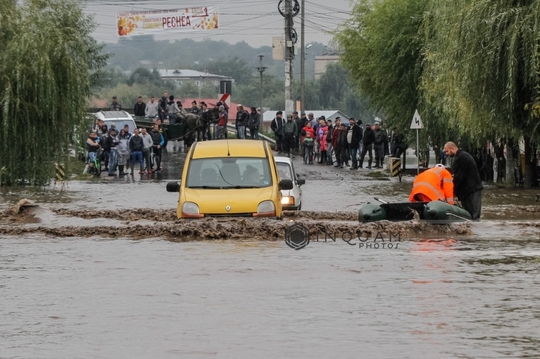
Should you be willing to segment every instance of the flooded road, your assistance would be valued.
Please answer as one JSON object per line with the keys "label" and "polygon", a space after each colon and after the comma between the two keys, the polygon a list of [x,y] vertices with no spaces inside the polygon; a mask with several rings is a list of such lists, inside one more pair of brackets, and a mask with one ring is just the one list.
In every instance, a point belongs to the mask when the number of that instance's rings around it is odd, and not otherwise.
{"label": "flooded road", "polygon": [[176,243],[156,238],[141,240],[86,238],[53,239],[30,236],[26,238],[3,238],[0,242],[0,292],[2,296],[0,338],[3,343],[1,358],[175,358],[264,358],[287,357],[339,358],[377,357],[382,358],[459,357],[464,358],[525,357],[540,357],[539,308],[540,262],[538,242],[497,239],[490,241],[407,241],[397,250],[360,250],[341,243],[312,243],[303,251],[294,251],[279,242],[223,241]]}
{"label": "flooded road", "polygon": [[[179,178],[182,156],[171,156],[159,178],[103,179],[68,183],[65,190],[0,189],[1,210],[13,205],[23,197],[35,201],[38,207],[29,209],[24,221],[0,222],[0,349],[0,358],[321,358],[449,358],[540,357],[540,290],[540,212],[533,196],[539,191],[489,188],[484,192],[483,221],[429,230],[421,225],[395,226],[390,230],[403,232],[393,249],[359,246],[360,240],[315,240],[298,252],[288,247],[280,236],[293,220],[320,230],[357,228],[382,232],[392,224],[361,226],[353,219],[360,206],[376,197],[394,201],[406,200],[413,178],[398,181],[361,172],[297,164],[297,171],[307,179],[304,191],[305,218],[291,215],[285,221],[192,221],[188,224],[174,219],[177,196],[165,192],[165,180]],[[227,237],[206,240],[209,231],[228,233]],[[19,232],[9,235],[7,228]],[[188,228],[189,234],[177,231]]]}

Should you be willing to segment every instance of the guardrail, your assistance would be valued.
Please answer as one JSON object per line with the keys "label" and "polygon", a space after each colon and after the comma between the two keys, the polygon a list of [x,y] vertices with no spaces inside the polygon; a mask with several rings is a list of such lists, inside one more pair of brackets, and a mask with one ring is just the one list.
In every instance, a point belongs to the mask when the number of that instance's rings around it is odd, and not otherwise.
{"label": "guardrail", "polygon": [[[273,144],[277,143],[276,142],[275,140],[265,135],[259,133],[259,138],[260,138]],[[228,132],[237,134],[236,127],[236,126],[232,124],[228,124],[227,127]],[[247,130],[246,128],[246,132],[247,134]]]}

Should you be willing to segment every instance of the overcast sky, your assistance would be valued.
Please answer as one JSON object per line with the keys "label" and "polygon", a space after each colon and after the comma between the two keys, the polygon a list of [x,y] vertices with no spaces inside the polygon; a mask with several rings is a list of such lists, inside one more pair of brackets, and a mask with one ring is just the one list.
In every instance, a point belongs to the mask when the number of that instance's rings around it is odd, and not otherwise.
{"label": "overcast sky", "polygon": [[[187,8],[201,6],[218,7],[219,17],[219,29],[215,30],[154,34],[157,40],[191,38],[195,40],[211,39],[217,41],[222,40],[233,43],[244,41],[254,47],[265,46],[272,46],[272,36],[281,36],[284,32],[284,18],[278,13],[277,6],[280,0],[204,0],[200,1],[190,0],[173,1],[169,0],[150,0],[132,1],[120,0],[112,1],[95,0],[86,2],[85,11],[89,14],[94,14],[98,27],[94,34],[95,38],[101,42],[118,42],[116,22],[116,16],[117,12],[134,11],[142,11]],[[328,33],[333,31],[349,17],[351,6],[348,0],[306,0],[306,40],[306,44],[315,41],[325,44],[332,40],[332,35]],[[296,30],[300,36],[300,15],[294,18]]]}

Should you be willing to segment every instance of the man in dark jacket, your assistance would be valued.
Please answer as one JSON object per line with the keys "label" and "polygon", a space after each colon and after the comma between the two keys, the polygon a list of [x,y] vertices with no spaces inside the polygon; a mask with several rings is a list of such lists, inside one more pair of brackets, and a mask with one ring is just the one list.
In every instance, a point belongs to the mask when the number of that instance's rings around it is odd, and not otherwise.
{"label": "man in dark jacket", "polygon": [[302,111],[301,116],[299,119],[298,117],[295,119],[297,124],[297,129],[298,127],[299,131],[306,126],[307,122],[309,122],[308,118],[306,116],[305,112],[303,112]]}
{"label": "man in dark jacket", "polygon": [[295,141],[298,131],[297,126],[296,128],[296,123],[293,119],[292,115],[287,115],[287,119],[283,126],[283,149],[286,155],[291,158],[294,158],[292,152],[294,149]]}
{"label": "man in dark jacket", "polygon": [[245,139],[246,137],[246,128],[248,121],[249,115],[244,109],[242,105],[237,105],[237,111],[235,124],[237,131],[237,138],[240,139]]}
{"label": "man in dark jacket", "polygon": [[482,199],[481,192],[483,188],[480,176],[476,162],[472,156],[468,153],[459,149],[454,142],[447,142],[444,147],[447,156],[453,157],[452,168],[454,175],[453,181],[454,185],[454,192],[460,201],[464,209],[470,213],[473,220],[479,220],[481,213]]}
{"label": "man in dark jacket", "polygon": [[362,130],[358,124],[356,123],[355,119],[351,117],[349,120],[350,125],[348,130],[347,139],[349,151],[351,158],[351,165],[350,169],[353,170],[358,168],[357,158],[357,154],[359,147],[360,142],[362,138]]}
{"label": "man in dark jacket", "polygon": [[201,107],[200,109],[197,105],[197,103],[194,99],[194,101],[192,101],[192,106],[190,110],[190,112],[196,115],[200,115],[201,111]]}
{"label": "man in dark jacket", "polygon": [[375,168],[382,168],[384,160],[385,152],[384,147],[385,149],[385,144],[388,140],[387,135],[385,130],[381,128],[379,122],[375,122],[373,128],[375,138],[374,142],[375,156]]}
{"label": "man in dark jacket", "polygon": [[301,138],[300,131],[301,131],[303,127],[299,127],[301,126],[301,119],[299,115],[298,111],[293,111],[292,114],[292,121],[295,122],[297,129],[298,132],[295,134],[295,138],[293,150],[294,153],[297,154],[301,153],[303,151],[298,151],[300,150],[302,146],[300,146],[300,136]]}
{"label": "man in dark jacket", "polygon": [[144,165],[142,152],[144,147],[143,138],[139,134],[139,129],[135,127],[133,136],[129,140],[129,149],[131,153],[131,176],[134,172],[134,165],[137,160],[139,161],[140,169],[139,174],[143,174]]}
{"label": "man in dark jacket", "polygon": [[366,168],[371,169],[372,162],[373,158],[372,151],[373,147],[373,143],[375,140],[375,136],[374,132],[371,128],[371,124],[366,124],[366,127],[363,135],[362,146],[363,144],[362,151],[359,166],[357,167],[362,168],[363,164],[366,153],[370,154],[369,155],[368,166]]}
{"label": "man in dark jacket", "polygon": [[326,139],[328,148],[327,149],[327,158],[326,165],[332,165],[333,163],[333,156],[332,137],[334,129],[334,128],[332,124],[332,120],[328,120],[327,123],[328,130]]}
{"label": "man in dark jacket", "polygon": [[348,163],[347,149],[348,147],[347,136],[348,130],[346,124],[341,122],[339,130],[337,128],[333,131],[337,132],[336,141],[336,145],[335,150],[337,163],[336,167],[344,168],[344,164]]}
{"label": "man in dark jacket", "polygon": [[108,152],[109,156],[108,176],[115,176],[115,174],[117,163],[117,152],[116,148],[119,142],[116,129],[112,127],[105,141],[104,145],[104,149]]}
{"label": "man in dark jacket", "polygon": [[402,134],[394,127],[392,132],[391,147],[391,153],[392,157],[396,157],[399,158],[404,153],[406,149],[406,145],[404,141],[404,135]]}
{"label": "man in dark jacket", "polygon": [[120,111],[122,110],[122,106],[117,102],[117,97],[115,96],[113,96],[111,105],[109,106],[109,110],[112,111]]}
{"label": "man in dark jacket", "polygon": [[168,93],[164,92],[162,96],[158,102],[158,115],[161,122],[162,124],[167,115],[168,115],[167,111],[168,99]]}
{"label": "man in dark jacket", "polygon": [[283,151],[283,131],[284,121],[282,117],[282,111],[279,111],[276,113],[276,117],[272,120],[271,124],[271,128],[274,133],[276,142],[276,152],[277,150],[280,155]]}
{"label": "man in dark jacket", "polygon": [[260,119],[261,115],[258,113],[256,108],[255,107],[251,107],[251,112],[249,115],[248,123],[247,124],[250,131],[250,135],[251,139],[254,139],[258,140],[259,136],[258,132],[260,124]]}
{"label": "man in dark jacket", "polygon": [[143,102],[142,97],[143,96],[139,96],[137,101],[134,106],[134,115],[137,121],[138,120],[144,120],[144,119],[146,115],[146,104]]}

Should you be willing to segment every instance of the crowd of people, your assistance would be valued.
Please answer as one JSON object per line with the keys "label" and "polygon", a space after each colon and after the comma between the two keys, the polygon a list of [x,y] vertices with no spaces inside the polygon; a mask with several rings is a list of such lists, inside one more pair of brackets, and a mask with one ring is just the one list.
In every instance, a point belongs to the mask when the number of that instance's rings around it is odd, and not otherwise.
{"label": "crowd of people", "polygon": [[[88,164],[90,172],[93,172],[94,162],[97,156],[103,164],[103,169],[108,172],[108,176],[124,176],[130,173],[124,172],[131,169],[130,174],[133,176],[136,163],[139,164],[139,174],[157,172],[162,171],[161,162],[162,149],[165,144],[165,137],[163,136],[160,119],[158,119],[149,132],[146,128],[139,129],[135,128],[131,134],[128,124],[119,130],[113,125],[109,128],[101,120],[97,119],[95,128],[90,133],[86,141],[88,153]],[[154,154],[155,163],[151,163],[151,154]]]}
{"label": "crowd of people", "polygon": [[[339,116],[333,121],[322,116],[315,119],[313,113],[299,115],[297,111],[283,118],[283,111],[278,111],[270,126],[275,136],[276,143],[275,150],[280,154],[292,157],[301,154],[305,164],[314,164],[315,151],[319,152],[318,163],[341,168],[348,167],[352,170],[362,168],[367,154],[368,158],[368,169],[383,168],[385,156],[401,157],[407,147],[402,134],[394,128],[389,134],[378,121],[363,125],[362,121],[351,118],[343,122]],[[168,117],[171,124],[175,122],[176,115],[185,112],[180,102],[175,103],[172,95],[166,103],[168,93],[164,93],[162,98],[156,103],[153,97],[147,105],[143,103],[140,96],[134,107],[135,116],[156,117],[156,123],[151,132],[135,129],[133,134],[129,133],[129,128],[123,128],[118,134],[116,128],[107,129],[106,125],[98,124],[96,131],[91,132],[87,141],[90,163],[101,148],[104,154],[105,164],[110,176],[115,176],[117,166],[120,176],[125,175],[124,168],[130,167],[133,174],[135,164],[139,162],[139,173],[151,173],[153,169],[150,160],[150,152],[155,151],[161,159],[161,147],[165,144],[160,125],[162,119]],[[480,219],[482,182],[476,161],[470,154],[460,149],[452,142],[447,142],[443,148],[434,147],[439,165],[426,170],[416,177],[408,200],[425,202],[439,200],[455,205],[454,194],[474,220]],[[235,123],[238,139],[259,139],[258,131],[262,126],[261,110],[252,106],[249,113],[242,105],[238,105]],[[228,115],[224,105],[218,102],[219,118],[214,124],[213,138],[227,138]],[[190,112],[198,115],[208,109],[203,101],[200,108],[194,100]],[[110,109],[118,111],[121,107],[114,97]],[[445,167],[446,157],[453,157],[452,167]],[[209,128],[206,139],[212,138]],[[156,171],[161,169],[158,163]]]}
{"label": "crowd of people", "polygon": [[[184,109],[181,101],[175,101],[174,96],[164,92],[162,96],[157,100],[153,96],[146,104],[140,95],[133,107],[133,112],[136,120],[142,120],[146,118],[159,118],[162,123],[167,119],[172,126],[189,113],[200,116],[205,112],[209,110],[207,104],[202,100],[198,105],[195,99],[192,103],[192,107],[188,109]],[[260,108],[251,107],[249,111],[245,109],[243,105],[239,104],[236,109],[235,125],[237,132],[237,138],[244,139],[259,139],[259,131],[262,126],[262,116]],[[229,115],[226,107],[222,102],[217,102],[218,115],[214,122],[204,124],[203,136],[202,140],[221,139],[228,138],[227,126],[229,122]],[[115,111],[122,110],[122,106],[118,102],[116,96],[114,96],[108,110]]]}
{"label": "crowd of people", "polygon": [[[181,101],[176,101],[173,95],[169,95],[165,91],[157,101],[153,95],[147,103],[144,102],[142,96],[139,96],[133,107],[133,113],[136,120],[141,120],[147,118],[158,119],[163,123],[165,119],[168,119],[170,124],[176,124],[178,118],[187,114],[188,113],[193,113],[198,114],[202,111],[201,107],[198,107],[196,101],[193,101],[193,107],[188,111],[184,109]],[[111,104],[109,106],[109,111],[118,111],[122,110],[122,106],[117,100],[116,96],[113,96]]]}
{"label": "crowd of people", "polygon": [[383,168],[385,156],[391,155],[395,157],[401,156],[405,150],[404,136],[394,128],[389,135],[379,122],[374,122],[373,126],[368,123],[363,128],[362,121],[351,118],[347,121],[343,121],[338,117],[333,121],[322,116],[316,120],[311,112],[306,116],[303,112],[300,117],[296,110],[284,120],[282,111],[278,111],[271,124],[271,129],[275,135],[276,143],[276,151],[287,156],[301,155],[305,163],[313,165],[315,150],[319,155],[318,163],[342,168],[346,166],[353,170],[363,167],[366,155],[368,156],[368,169],[377,168]]}

